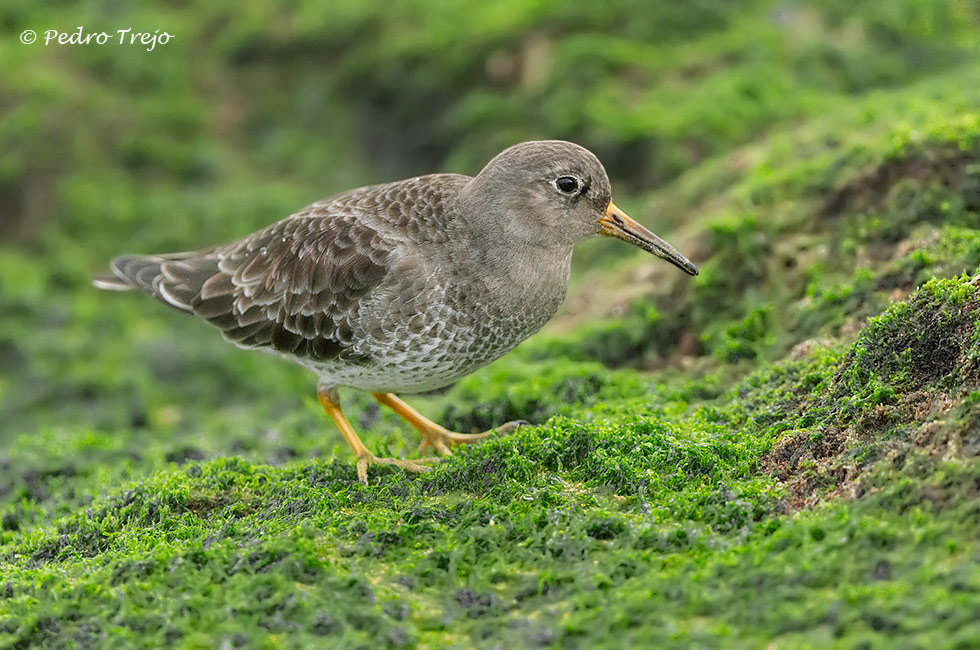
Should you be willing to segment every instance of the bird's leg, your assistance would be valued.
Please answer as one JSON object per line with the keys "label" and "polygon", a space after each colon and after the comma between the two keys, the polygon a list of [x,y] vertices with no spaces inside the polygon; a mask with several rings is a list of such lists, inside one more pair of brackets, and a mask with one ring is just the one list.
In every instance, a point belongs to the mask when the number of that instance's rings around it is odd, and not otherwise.
{"label": "bird's leg", "polygon": [[368,485],[367,474],[367,467],[371,464],[381,464],[398,466],[408,471],[421,473],[430,470],[426,463],[436,462],[439,458],[425,458],[413,460],[377,457],[366,448],[343,413],[340,405],[339,396],[335,388],[320,386],[318,390],[318,400],[333,421],[357,457],[357,473],[359,481],[364,485]]}
{"label": "bird's leg", "polygon": [[485,432],[474,434],[467,434],[452,432],[425,417],[416,411],[405,402],[392,393],[372,393],[375,399],[381,404],[389,407],[419,431],[423,439],[419,448],[422,452],[430,445],[437,452],[444,455],[451,455],[450,445],[476,442],[494,433],[509,433],[528,422],[522,420],[510,422]]}

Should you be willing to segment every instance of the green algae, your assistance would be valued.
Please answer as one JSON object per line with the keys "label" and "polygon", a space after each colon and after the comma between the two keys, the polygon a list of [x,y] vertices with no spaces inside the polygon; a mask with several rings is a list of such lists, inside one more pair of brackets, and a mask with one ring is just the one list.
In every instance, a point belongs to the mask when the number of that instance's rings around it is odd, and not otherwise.
{"label": "green algae", "polygon": [[[980,263],[976,27],[969,4],[882,2],[691,4],[487,3],[471,17],[424,2],[380,11],[366,3],[289,11],[249,2],[230,19],[224,8],[141,9],[133,19],[184,23],[181,42],[151,67],[102,49],[16,60],[26,73],[0,82],[14,102],[1,121],[0,214],[17,213],[18,244],[0,248],[0,647],[585,647],[975,647],[980,621],[980,345],[975,274]],[[410,399],[428,415],[461,431],[481,430],[517,418],[532,424],[458,452],[421,477],[373,466],[368,488],[357,483],[351,457],[315,402],[311,375],[272,358],[235,350],[204,327],[137,296],[97,294],[87,278],[122,246],[142,250],[178,249],[247,232],[328,191],[418,171],[418,163],[471,172],[502,144],[541,134],[578,139],[600,153],[632,214],[693,253],[703,272],[694,281],[620,248],[590,246],[576,256],[572,291],[632,285],[597,314],[586,307],[440,395]],[[414,454],[415,434],[365,395],[346,391],[343,405],[372,450]],[[33,27],[37,15],[20,5],[4,9],[8,25]],[[83,2],[68,15],[87,24],[103,10]],[[217,46],[213,56],[194,51],[200,30]]]}
{"label": "green algae", "polygon": [[[595,647],[616,630],[635,643],[751,642],[768,638],[790,645],[901,638],[953,647],[973,634],[971,609],[980,606],[976,541],[980,517],[972,495],[980,472],[975,442],[950,459],[949,436],[975,436],[977,391],[967,391],[963,412],[944,421],[944,445],[932,446],[912,435],[946,414],[928,411],[917,421],[891,421],[878,410],[894,407],[903,387],[948,394],[977,370],[976,286],[966,277],[932,282],[870,323],[850,346],[814,350],[795,361],[757,372],[719,396],[693,408],[667,407],[668,392],[623,398],[646,415],[625,420],[586,417],[589,407],[464,450],[418,479],[381,467],[368,488],[358,485],[349,462],[298,462],[278,468],[227,458],[164,471],[109,492],[52,526],[6,537],[3,630],[13,646],[85,644],[85,638],[150,647],[163,641],[188,643],[205,633],[233,644],[267,646],[285,634],[296,647],[326,635],[342,646],[374,641],[389,646],[443,644],[463,633],[475,645],[508,639],[515,643]],[[852,495],[796,512],[802,501],[848,486]],[[938,347],[924,323],[940,319],[950,333],[951,347]],[[858,438],[828,445],[828,430],[857,427]],[[866,445],[884,444],[891,454],[874,453],[857,456]],[[95,623],[112,626],[112,635],[98,636]]]}

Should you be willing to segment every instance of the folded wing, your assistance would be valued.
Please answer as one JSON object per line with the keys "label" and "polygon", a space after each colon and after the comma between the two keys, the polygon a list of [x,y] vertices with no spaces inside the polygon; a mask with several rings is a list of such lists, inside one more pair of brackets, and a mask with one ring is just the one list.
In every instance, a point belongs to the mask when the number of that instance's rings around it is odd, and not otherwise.
{"label": "folded wing", "polygon": [[[234,243],[211,250],[162,256],[128,256],[114,259],[111,267],[118,281],[151,294],[175,308],[201,316],[220,329],[228,339],[244,347],[269,348],[303,358],[321,360],[342,357],[353,362],[358,356],[353,347],[353,332],[361,306],[388,273],[392,246],[370,227],[349,216],[318,216],[314,213],[283,220]],[[102,277],[96,283],[103,288],[123,288]]]}

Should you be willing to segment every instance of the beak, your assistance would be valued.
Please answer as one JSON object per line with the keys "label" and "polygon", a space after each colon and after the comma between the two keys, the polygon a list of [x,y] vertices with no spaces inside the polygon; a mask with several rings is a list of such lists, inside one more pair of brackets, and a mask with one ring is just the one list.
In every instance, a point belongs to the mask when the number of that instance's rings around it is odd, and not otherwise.
{"label": "beak", "polygon": [[639,247],[671,263],[691,275],[698,275],[698,268],[683,255],[662,239],[635,221],[610,202],[603,217],[598,220],[600,227],[600,234],[621,239]]}

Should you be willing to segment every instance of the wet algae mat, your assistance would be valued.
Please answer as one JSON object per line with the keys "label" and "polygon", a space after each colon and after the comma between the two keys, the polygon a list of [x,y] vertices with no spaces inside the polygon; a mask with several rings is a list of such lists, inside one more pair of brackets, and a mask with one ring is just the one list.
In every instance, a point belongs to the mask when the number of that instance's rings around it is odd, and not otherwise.
{"label": "wet algae mat", "polygon": [[[45,457],[29,472],[11,469],[16,477],[4,511],[3,634],[9,647],[82,647],[95,644],[208,647],[218,638],[232,648],[327,643],[346,646],[485,645],[592,647],[617,644],[818,647],[850,643],[869,646],[897,639],[910,646],[970,647],[980,634],[980,498],[980,422],[980,337],[977,281],[962,277],[929,283],[870,323],[851,344],[820,345],[804,356],[757,371],[714,399],[699,400],[712,387],[680,382],[669,390],[597,370],[587,377],[636,396],[550,418],[543,424],[467,449],[418,479],[383,467],[366,489],[357,483],[349,460],[288,462],[277,467],[230,457],[168,465],[156,472],[82,496],[75,488],[113,473],[90,468],[122,454],[114,440],[95,433],[61,438],[63,458]],[[65,511],[44,524],[42,512]]]}
{"label": "wet algae mat", "polygon": [[[253,6],[216,39],[210,31],[231,19],[203,5],[165,14],[184,34],[152,67],[99,50],[21,52],[22,81],[0,80],[0,92],[17,100],[0,119],[0,215],[30,213],[0,245],[0,648],[525,648],[972,648],[980,646],[980,96],[980,48],[972,3],[864,2],[650,3],[649,15],[629,2],[611,2],[598,16],[588,3],[495,3],[419,27],[398,9],[356,2],[329,20],[310,10],[289,29]],[[459,431],[477,431],[519,417],[532,425],[460,450],[423,476],[372,466],[370,486],[358,484],[351,455],[313,398],[314,379],[301,368],[224,344],[216,333],[141,296],[98,294],[87,283],[112,254],[183,248],[245,234],[329,191],[418,172],[419,163],[471,173],[504,143],[546,135],[582,140],[608,162],[621,206],[695,259],[703,272],[693,280],[648,255],[596,241],[578,251],[566,308],[546,330],[442,394],[408,399],[427,415]],[[374,452],[415,454],[416,434],[365,395],[346,391],[343,406]],[[358,148],[363,117],[412,168],[370,171],[372,139]],[[321,40],[343,44],[327,73],[301,55]],[[470,22],[480,26],[463,52],[423,63]],[[28,4],[1,10],[17,31],[40,23]],[[514,71],[548,55],[552,77],[509,79]],[[581,33],[564,21],[570,7],[596,21],[597,33]],[[71,19],[88,24],[101,14],[95,3],[79,3]],[[468,81],[474,70],[492,72],[500,94]],[[221,46],[207,57],[192,48],[204,35]],[[274,133],[258,127],[282,118],[284,104],[289,123]],[[166,26],[156,9],[134,19]],[[310,147],[312,131],[330,146]]]}

